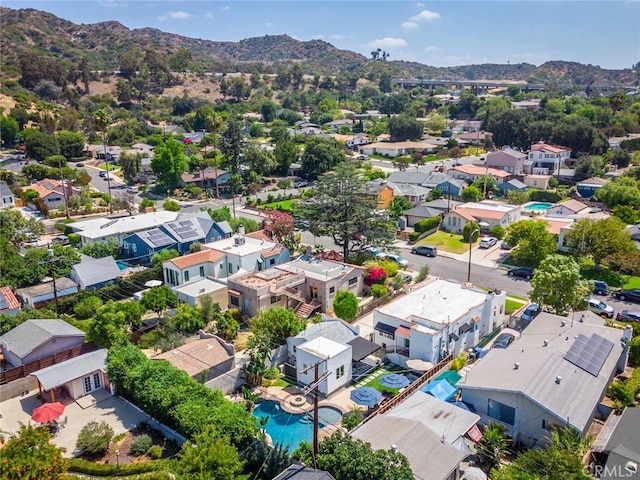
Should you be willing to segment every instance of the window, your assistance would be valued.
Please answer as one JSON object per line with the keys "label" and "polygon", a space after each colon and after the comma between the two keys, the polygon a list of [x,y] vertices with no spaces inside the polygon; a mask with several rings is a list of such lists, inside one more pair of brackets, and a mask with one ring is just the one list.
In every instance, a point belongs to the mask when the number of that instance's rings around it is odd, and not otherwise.
{"label": "window", "polygon": [[269,258],[269,265],[271,266],[275,265],[275,258],[271,258],[270,260]]}
{"label": "window", "polygon": [[350,279],[349,278],[348,285],[351,286],[356,285],[358,281],[358,277],[354,277]]}
{"label": "window", "polygon": [[410,339],[406,339],[405,337],[404,342],[404,348],[408,349],[409,347],[410,349]]}
{"label": "window", "polygon": [[124,242],[123,246],[124,250],[128,252],[129,248],[129,244],[130,243]]}
{"label": "window", "polygon": [[515,421],[515,408],[506,405],[491,399],[488,399],[488,415],[509,425],[514,425]]}
{"label": "window", "polygon": [[239,299],[237,296],[232,296],[234,295],[230,296],[230,301],[231,305],[239,307],[240,304]]}
{"label": "window", "polygon": [[188,270],[185,270],[184,273],[184,281],[187,282],[189,281],[189,274]]}
{"label": "window", "polygon": [[221,271],[223,269],[223,265],[224,264],[220,263],[219,268]]}
{"label": "window", "polygon": [[335,287],[330,287],[329,292],[331,294],[335,293]]}
{"label": "window", "polygon": [[199,269],[200,276],[203,277],[205,276],[204,266],[200,266]]}
{"label": "window", "polygon": [[276,296],[271,296],[270,300],[271,304],[273,304],[277,302],[278,301],[278,297]]}
{"label": "window", "polygon": [[228,265],[228,273],[231,274],[233,273],[233,266],[230,262]]}
{"label": "window", "polygon": [[344,376],[344,365],[339,367],[336,370],[336,379],[338,379]]}
{"label": "window", "polygon": [[131,244],[132,250],[135,253],[137,253],[137,245],[134,243]]}

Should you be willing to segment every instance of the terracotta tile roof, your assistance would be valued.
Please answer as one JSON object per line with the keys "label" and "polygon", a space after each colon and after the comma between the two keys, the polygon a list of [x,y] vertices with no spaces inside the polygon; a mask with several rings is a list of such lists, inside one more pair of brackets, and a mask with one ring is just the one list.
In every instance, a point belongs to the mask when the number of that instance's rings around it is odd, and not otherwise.
{"label": "terracotta tile roof", "polygon": [[452,211],[459,214],[465,218],[469,220],[473,220],[481,218],[485,218],[498,220],[503,218],[507,213],[498,211],[485,209],[467,208],[462,207]]}
{"label": "terracotta tile roof", "polygon": [[275,247],[269,251],[261,253],[263,258],[268,258],[273,256],[278,255],[283,251],[283,247],[281,246],[277,246]]}
{"label": "terracotta tile roof", "polygon": [[270,241],[268,242],[273,242],[273,240],[266,234],[264,230],[257,230],[259,231],[252,232],[245,235],[245,236],[256,239]]}
{"label": "terracotta tile roof", "polygon": [[601,185],[607,184],[608,180],[598,177],[594,177],[584,180],[578,183],[580,184]]}
{"label": "terracotta tile roof", "polygon": [[193,341],[154,357],[154,359],[162,359],[167,361],[175,367],[186,372],[189,376],[194,376],[205,370],[208,370],[228,360],[231,356],[216,338],[207,338]]}
{"label": "terracotta tile roof", "polygon": [[546,218],[541,220],[543,220],[547,223],[546,228],[548,232],[554,235],[558,235],[560,233],[561,229],[571,224],[573,221],[565,221],[551,220]]}
{"label": "terracotta tile roof", "polygon": [[395,334],[400,335],[406,337],[410,337],[410,329],[407,327],[403,326],[399,326],[396,330]]}
{"label": "terracotta tile roof", "polygon": [[178,257],[168,261],[176,267],[182,269],[208,262],[215,262],[225,257],[225,253],[220,251],[208,249],[202,251],[179,257]]}
{"label": "terracotta tile roof", "polygon": [[457,214],[465,219],[465,220],[470,221],[474,221],[477,219],[468,212],[467,213],[466,209],[462,209],[458,208],[460,209],[453,210],[444,215],[447,215],[451,213],[453,213]]}
{"label": "terracotta tile roof", "polygon": [[4,299],[6,306],[0,309],[0,313],[3,310],[12,310],[20,307],[20,303],[12,291],[10,287],[0,287],[0,296],[4,297]]}
{"label": "terracotta tile roof", "polygon": [[566,147],[548,144],[540,142],[531,146],[531,151],[542,150],[546,150],[555,153],[569,152],[572,150]]}
{"label": "terracotta tile roof", "polygon": [[462,165],[457,167],[453,167],[452,170],[456,171],[470,175],[489,175],[502,178],[510,176],[511,174],[502,170],[474,165]]}

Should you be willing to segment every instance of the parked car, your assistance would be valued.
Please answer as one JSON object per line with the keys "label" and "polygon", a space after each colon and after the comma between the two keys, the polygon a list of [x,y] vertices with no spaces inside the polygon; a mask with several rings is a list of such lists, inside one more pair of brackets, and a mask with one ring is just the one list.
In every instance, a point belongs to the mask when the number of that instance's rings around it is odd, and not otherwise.
{"label": "parked car", "polygon": [[415,246],[411,249],[411,253],[414,254],[430,257],[436,257],[437,255],[437,248],[432,246],[420,245],[419,246]]}
{"label": "parked car", "polygon": [[127,188],[126,192],[127,191],[129,193],[138,193],[138,187],[134,186]]}
{"label": "parked car", "polygon": [[70,243],[69,238],[65,235],[58,235],[52,239],[52,243],[56,244],[65,245],[69,245]]}
{"label": "parked car", "polygon": [[616,320],[621,321],[640,322],[640,311],[623,310],[617,313]]}
{"label": "parked car", "polygon": [[518,267],[512,269],[507,272],[507,275],[511,277],[516,277],[525,278],[529,280],[533,277],[534,273],[532,269],[524,267]]}
{"label": "parked car", "polygon": [[293,183],[293,187],[296,188],[308,187],[309,185],[308,181],[300,180]]}
{"label": "parked car", "polygon": [[487,249],[497,244],[497,238],[493,237],[483,237],[485,238],[481,238],[479,246],[479,248]]}
{"label": "parked car", "polygon": [[640,303],[640,289],[623,290],[621,289],[614,292],[613,295],[619,299],[623,301],[627,300],[633,302]]}
{"label": "parked car", "polygon": [[603,295],[608,292],[609,287],[608,286],[605,282],[596,280],[596,281],[591,282],[593,283],[593,293],[600,295]]}
{"label": "parked car", "polygon": [[513,334],[504,332],[506,333],[501,333],[496,339],[493,345],[494,348],[506,348],[514,341],[515,337]]}
{"label": "parked car", "polygon": [[612,319],[614,316],[614,310],[611,306],[606,304],[600,300],[596,298],[589,298],[587,301],[589,310],[599,315]]}
{"label": "parked car", "polygon": [[377,257],[381,256],[382,254],[382,253],[377,247],[373,246],[370,246],[365,248],[365,251],[372,254]]}
{"label": "parked car", "polygon": [[408,261],[399,255],[390,253],[386,253],[381,255],[381,257],[388,259],[396,263],[405,269],[408,265]]}
{"label": "parked car", "polygon": [[525,309],[521,316],[521,319],[525,321],[530,321],[534,319],[541,311],[541,309],[540,305],[533,303],[532,303]]}
{"label": "parked car", "polygon": [[76,167],[79,168],[83,168],[85,166],[84,163],[80,162],[78,163],[76,163]]}
{"label": "parked car", "polygon": [[105,171],[100,171],[99,176],[101,177],[105,177],[107,176],[107,172]]}
{"label": "parked car", "polygon": [[413,279],[413,276],[410,274],[406,272],[402,272],[398,275],[403,279],[404,283],[411,283]]}
{"label": "parked car", "polygon": [[504,250],[510,250],[511,248],[511,246],[505,241],[503,241],[500,248]]}

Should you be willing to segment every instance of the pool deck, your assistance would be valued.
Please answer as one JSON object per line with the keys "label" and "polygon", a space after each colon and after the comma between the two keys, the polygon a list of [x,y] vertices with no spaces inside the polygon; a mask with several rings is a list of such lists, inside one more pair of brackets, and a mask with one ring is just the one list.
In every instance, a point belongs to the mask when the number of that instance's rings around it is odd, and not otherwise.
{"label": "pool deck", "polygon": [[[294,414],[307,413],[313,410],[313,395],[310,394],[306,396],[302,394],[302,388],[295,386],[290,386],[285,388],[277,387],[264,387],[256,388],[255,391],[261,394],[264,399],[278,401],[282,409],[288,413]],[[318,403],[319,407],[330,407],[340,411],[343,415],[349,412],[355,404],[349,399],[351,388],[347,388],[336,394],[331,395],[328,399],[319,399]],[[346,393],[347,403],[346,405],[341,396]],[[304,403],[300,403],[296,400],[301,400],[304,399]]]}

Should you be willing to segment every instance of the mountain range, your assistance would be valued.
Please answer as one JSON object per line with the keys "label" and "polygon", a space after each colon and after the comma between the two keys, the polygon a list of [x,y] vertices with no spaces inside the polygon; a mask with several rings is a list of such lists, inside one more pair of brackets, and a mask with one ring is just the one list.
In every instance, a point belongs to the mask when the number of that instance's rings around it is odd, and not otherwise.
{"label": "mountain range", "polygon": [[250,38],[235,42],[214,41],[190,38],[150,28],[130,29],[115,21],[78,25],[43,11],[32,9],[12,9],[0,6],[0,45],[2,53],[3,75],[19,72],[17,58],[22,51],[48,55],[73,65],[86,57],[94,70],[118,70],[120,56],[136,46],[142,50],[153,49],[162,54],[170,54],[181,48],[189,48],[195,61],[206,71],[227,72],[250,72],[256,70],[262,73],[274,73],[279,65],[289,66],[299,63],[305,73],[331,75],[353,71],[365,77],[370,72],[386,69],[395,77],[409,77],[444,80],[514,80],[538,83],[553,82],[561,84],[630,86],[638,84],[638,72],[630,69],[608,70],[596,66],[564,61],[551,61],[538,66],[526,63],[469,65],[443,68],[405,61],[375,61],[355,52],[339,49],[322,40],[300,41],[286,35],[268,35]]}

